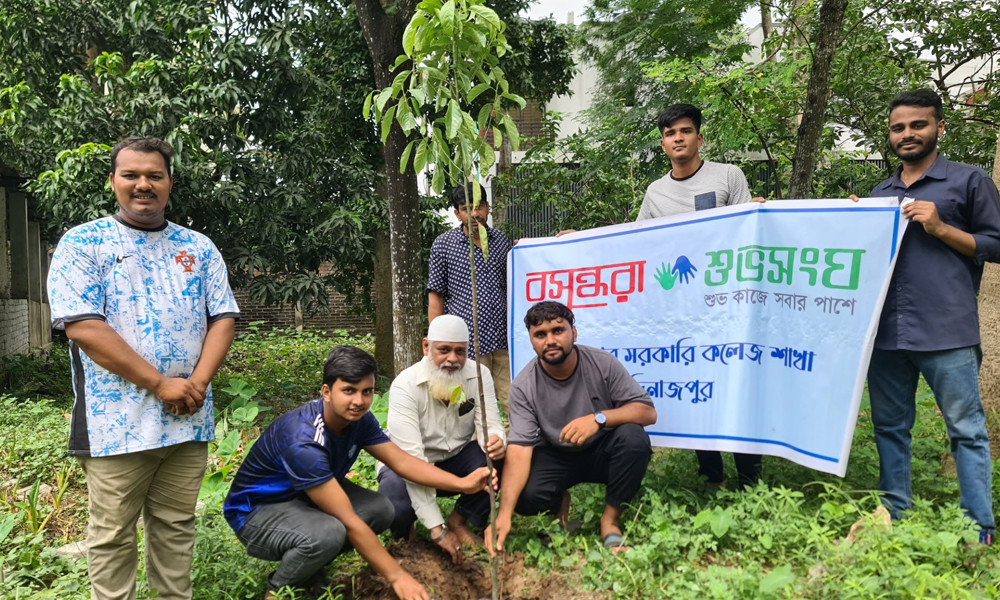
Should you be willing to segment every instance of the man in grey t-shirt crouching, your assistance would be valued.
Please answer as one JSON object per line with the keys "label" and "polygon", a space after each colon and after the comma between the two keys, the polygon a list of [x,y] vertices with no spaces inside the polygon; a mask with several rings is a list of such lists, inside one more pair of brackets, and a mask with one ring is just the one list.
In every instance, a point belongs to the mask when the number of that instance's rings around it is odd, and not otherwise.
{"label": "man in grey t-shirt crouching", "polygon": [[[651,456],[650,440],[643,427],[656,421],[657,415],[649,396],[614,356],[602,350],[575,344],[577,336],[573,313],[561,303],[548,301],[537,304],[529,309],[524,319],[537,360],[527,365],[517,376],[510,387],[510,431],[497,520],[497,549],[503,551],[514,511],[526,516],[546,512],[555,513],[566,527],[569,504],[568,488],[583,482],[606,484],[606,505],[600,523],[602,544],[615,552],[623,548],[619,517],[622,505],[630,501],[638,491]],[[487,547],[493,552],[487,532]]]}

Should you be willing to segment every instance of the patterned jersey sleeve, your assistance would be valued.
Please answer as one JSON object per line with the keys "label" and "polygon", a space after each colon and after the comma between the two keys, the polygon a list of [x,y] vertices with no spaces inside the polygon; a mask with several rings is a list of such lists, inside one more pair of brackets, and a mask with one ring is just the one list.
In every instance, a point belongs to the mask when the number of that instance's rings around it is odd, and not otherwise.
{"label": "patterned jersey sleeve", "polygon": [[207,311],[210,321],[222,318],[239,318],[239,309],[229,283],[227,268],[221,254],[213,243],[209,242],[209,248],[206,259],[206,293]]}
{"label": "patterned jersey sleeve", "polygon": [[93,318],[104,320],[105,314],[105,299],[104,288],[100,283],[100,275],[101,267],[93,250],[95,246],[86,242],[86,235],[79,227],[66,233],[54,252],[48,274],[47,285],[53,328],[64,329],[66,323]]}

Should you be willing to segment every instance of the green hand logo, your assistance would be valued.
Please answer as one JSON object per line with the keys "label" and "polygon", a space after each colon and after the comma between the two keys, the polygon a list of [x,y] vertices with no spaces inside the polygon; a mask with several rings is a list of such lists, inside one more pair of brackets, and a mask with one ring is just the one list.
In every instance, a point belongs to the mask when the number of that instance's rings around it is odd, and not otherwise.
{"label": "green hand logo", "polygon": [[673,266],[669,263],[661,263],[654,276],[664,290],[671,290],[679,278],[681,283],[686,284],[694,280],[694,274],[697,270],[687,257],[682,255],[677,258]]}
{"label": "green hand logo", "polygon": [[677,275],[673,274],[672,273],[671,263],[662,264],[657,270],[654,276],[663,289],[668,290],[672,289],[673,286],[677,279]]}

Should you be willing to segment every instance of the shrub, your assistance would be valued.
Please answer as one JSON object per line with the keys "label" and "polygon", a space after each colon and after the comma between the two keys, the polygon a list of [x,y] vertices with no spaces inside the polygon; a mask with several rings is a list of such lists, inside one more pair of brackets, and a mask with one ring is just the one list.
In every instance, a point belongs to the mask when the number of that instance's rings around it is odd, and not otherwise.
{"label": "shrub", "polygon": [[332,348],[339,345],[355,345],[369,352],[374,352],[374,339],[370,336],[353,336],[342,330],[327,332],[284,330],[262,331],[252,322],[247,331],[237,337],[222,367],[213,382],[213,390],[218,409],[223,409],[233,397],[219,392],[233,379],[241,379],[257,390],[257,400],[266,405],[275,406],[278,410],[271,418],[293,407],[318,397],[322,381],[322,367],[327,355]]}

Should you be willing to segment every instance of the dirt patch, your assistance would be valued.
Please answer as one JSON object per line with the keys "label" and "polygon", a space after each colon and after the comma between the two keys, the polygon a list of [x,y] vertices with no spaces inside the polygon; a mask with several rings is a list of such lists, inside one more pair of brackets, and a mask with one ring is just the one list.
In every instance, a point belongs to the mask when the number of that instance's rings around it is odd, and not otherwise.
{"label": "dirt patch", "polygon": [[981,392],[991,444],[992,455],[994,459],[1000,457],[1000,264],[986,263],[979,296],[980,327],[983,353],[983,361],[980,377]]}
{"label": "dirt patch", "polygon": [[[491,586],[490,567],[483,558],[467,557],[463,565],[454,566],[446,555],[435,546],[423,541],[408,543],[401,542],[389,546],[388,550],[400,563],[404,569],[425,586],[435,600],[487,600],[491,598]],[[500,566],[501,596],[504,600],[599,600],[604,597],[581,589],[578,569],[563,570],[559,573],[544,574],[533,568],[526,567],[521,552],[503,556]],[[364,567],[353,579],[353,591],[350,579],[340,582],[344,600],[397,600],[390,586],[369,567]]]}

